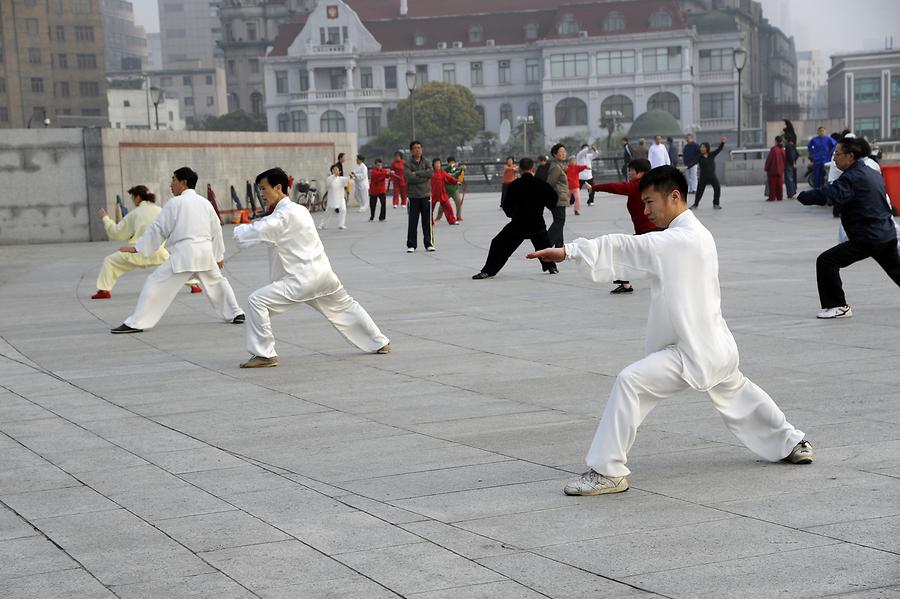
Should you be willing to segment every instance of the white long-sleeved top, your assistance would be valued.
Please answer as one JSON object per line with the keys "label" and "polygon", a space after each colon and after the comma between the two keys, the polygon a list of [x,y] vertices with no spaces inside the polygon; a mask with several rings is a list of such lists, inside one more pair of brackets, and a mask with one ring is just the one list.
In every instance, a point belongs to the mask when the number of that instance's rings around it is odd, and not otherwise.
{"label": "white long-sleeved top", "polygon": [[670,165],[671,162],[667,147],[662,144],[657,144],[655,143],[650,146],[648,154],[648,158],[652,169],[662,165]]}
{"label": "white long-sleeved top", "polygon": [[239,248],[247,248],[260,243],[268,245],[270,266],[270,278],[272,282],[283,281],[289,296],[298,301],[306,301],[333,293],[341,288],[341,283],[333,271],[311,215],[307,209],[286,199],[278,202],[272,214],[248,224],[239,225],[234,230],[234,238]]}
{"label": "white long-sleeved top", "polygon": [[344,199],[344,192],[350,179],[348,176],[341,176],[329,175],[326,180],[326,190],[329,201],[329,209],[337,208],[337,198]]}
{"label": "white long-sleeved top", "polygon": [[167,201],[158,217],[146,230],[134,246],[140,254],[146,257],[152,256],[165,241],[169,254],[173,272],[202,272],[217,269],[217,263],[224,260],[224,245],[221,225],[218,217],[208,200],[199,195],[192,189],[187,189],[182,194]]}
{"label": "white long-sleeved top", "polygon": [[592,162],[600,153],[592,152],[590,148],[585,148],[577,153],[576,158],[576,164],[587,166],[587,169],[581,171],[578,175],[580,181],[593,181],[593,176],[591,168],[592,166]]}
{"label": "white long-sleeved top", "polygon": [[711,234],[690,211],[686,210],[672,221],[666,230],[638,236],[619,234],[610,234],[591,240],[580,238],[565,246],[567,258],[576,261],[581,269],[596,283],[650,277],[651,297],[645,345],[647,355],[673,345],[682,357],[681,377],[694,389],[705,391],[715,386],[735,371],[739,362],[737,345],[721,313],[721,303],[716,245]]}
{"label": "white long-sleeved top", "polygon": [[368,169],[365,163],[361,163],[363,164],[358,164],[353,167],[353,172],[355,176],[354,183],[358,186],[368,188],[369,184]]}

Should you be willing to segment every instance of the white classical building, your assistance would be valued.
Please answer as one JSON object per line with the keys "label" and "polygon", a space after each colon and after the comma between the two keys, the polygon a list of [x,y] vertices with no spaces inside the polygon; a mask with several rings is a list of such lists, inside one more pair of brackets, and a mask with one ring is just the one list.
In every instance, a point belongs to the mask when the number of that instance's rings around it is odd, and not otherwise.
{"label": "white classical building", "polygon": [[541,122],[548,142],[571,135],[595,139],[607,136],[606,120],[614,118],[625,132],[635,117],[653,108],[669,111],[684,129],[718,134],[736,129],[737,74],[731,55],[743,43],[741,32],[701,34],[688,26],[676,0],[597,1],[559,4],[548,10],[542,0],[457,0],[453,2],[389,0],[379,3],[348,0],[323,0],[304,19],[284,24],[264,63],[266,111],[270,131],[356,131],[361,145],[387,125],[389,114],[399,101],[409,96],[405,73],[415,72],[417,82],[442,81],[464,85],[474,93],[479,110],[484,116],[484,130],[498,133],[502,120],[530,114]]}

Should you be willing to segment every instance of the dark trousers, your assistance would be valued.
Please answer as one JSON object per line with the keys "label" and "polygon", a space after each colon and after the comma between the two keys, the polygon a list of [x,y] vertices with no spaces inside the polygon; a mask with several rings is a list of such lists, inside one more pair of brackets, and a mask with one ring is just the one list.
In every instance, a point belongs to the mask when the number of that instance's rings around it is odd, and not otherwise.
{"label": "dark trousers", "polygon": [[370,216],[370,220],[374,220],[375,212],[379,199],[381,203],[381,207],[379,215],[379,220],[384,221],[386,217],[386,194],[381,194],[377,195],[370,195],[369,198]]}
{"label": "dark trousers", "polygon": [[[494,276],[501,270],[511,256],[526,239],[530,240],[536,252],[537,251],[551,247],[549,238],[546,229],[530,233],[522,233],[511,221],[492,239],[488,255],[485,264],[482,268],[482,272]],[[543,271],[549,270],[554,263],[541,261]]]}
{"label": "dark trousers", "polygon": [[566,206],[556,206],[551,209],[553,220],[547,232],[551,243],[553,247],[562,247],[564,242],[563,239],[563,233],[566,217]]}
{"label": "dark trousers", "polygon": [[592,182],[587,180],[581,180],[580,185],[582,188],[587,185],[588,193],[588,197],[587,204],[591,206],[594,202],[595,193],[592,187]]}
{"label": "dark trousers", "polygon": [[423,235],[423,243],[426,248],[433,245],[432,234],[431,211],[431,202],[430,198],[416,198],[410,197],[407,204],[408,214],[408,223],[407,248],[417,248],[417,233],[416,228],[420,219]]}
{"label": "dark trousers", "polygon": [[768,199],[771,201],[781,201],[783,197],[784,174],[768,174]]}
{"label": "dark trousers", "polygon": [[874,258],[894,282],[900,287],[900,254],[898,256],[897,239],[883,243],[864,243],[851,240],[840,244],[820,254],[816,261],[817,281],[821,305],[823,309],[846,306],[847,302],[843,290],[840,269],[867,258]]}
{"label": "dark trousers", "polygon": [[698,206],[701,200],[707,185],[712,186],[714,192],[713,205],[719,205],[721,192],[720,184],[717,178],[712,178],[707,180],[701,177],[699,180],[695,198],[694,206]]}
{"label": "dark trousers", "polygon": [[787,198],[793,198],[796,194],[797,191],[796,166],[786,166],[784,176]]}
{"label": "dark trousers", "polygon": [[822,187],[826,184],[827,180],[825,170],[825,165],[822,163],[814,163],[813,170],[813,187],[817,189]]}

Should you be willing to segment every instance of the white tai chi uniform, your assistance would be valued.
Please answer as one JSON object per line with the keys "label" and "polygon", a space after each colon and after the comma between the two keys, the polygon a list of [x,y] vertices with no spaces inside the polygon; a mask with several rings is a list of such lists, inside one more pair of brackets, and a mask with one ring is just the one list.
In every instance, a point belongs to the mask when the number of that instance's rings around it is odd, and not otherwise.
{"label": "white tai chi uniform", "polygon": [[232,288],[219,269],[217,262],[224,260],[224,246],[219,219],[210,203],[192,189],[187,189],[182,194],[167,201],[158,217],[146,230],[134,246],[140,254],[146,257],[152,256],[165,241],[170,258],[155,270],[147,279],[141,292],[134,313],[124,322],[127,326],[138,329],[149,329],[157,324],[173,300],[181,286],[195,273],[203,285],[210,303],[221,318],[230,321],[242,312],[236,301]]}
{"label": "white tai chi uniform", "polygon": [[360,212],[366,212],[369,207],[369,184],[368,167],[363,163],[354,166],[353,171],[355,177],[351,185],[354,195],[354,197],[358,204]]}
{"label": "white tai chi uniform", "polygon": [[576,158],[576,164],[588,167],[578,173],[579,185],[582,186],[586,183],[590,186],[593,182],[592,161],[600,154],[590,150],[590,148],[585,148],[577,153]]}
{"label": "white tai chi uniform", "polygon": [[648,154],[648,158],[652,168],[664,165],[671,165],[671,160],[668,151],[665,145],[655,143],[650,146]]}
{"label": "white tai chi uniform", "polygon": [[338,228],[345,228],[346,224],[346,214],[347,208],[345,194],[345,189],[349,180],[348,176],[340,176],[330,175],[326,180],[327,204],[319,227],[324,230],[330,222],[333,215],[337,214],[338,218]]}
{"label": "white tai chi uniform", "polygon": [[688,187],[688,193],[696,193],[697,189],[698,179],[698,164],[694,164],[694,165],[688,168],[686,172],[687,173]]}
{"label": "white tai chi uniform", "polygon": [[766,460],[777,461],[785,458],[804,437],[803,432],[794,428],[768,394],[740,373],[737,346],[721,313],[717,250],[712,236],[691,211],[685,211],[671,222],[666,230],[639,236],[612,234],[589,240],[581,238],[565,245],[566,254],[596,283],[650,277],[651,297],[645,349],[647,356],[623,369],[617,377],[586,459],[587,466],[609,478],[628,475],[627,453],[634,441],[637,428],[659,401],[689,387],[707,393],[730,431],[751,450]]}
{"label": "white tai chi uniform", "polygon": [[269,245],[270,276],[272,283],[253,292],[249,297],[249,306],[246,330],[248,351],[251,355],[267,358],[276,357],[270,314],[282,312],[294,304],[306,303],[318,311],[351,343],[366,352],[375,352],[388,344],[389,340],[384,336],[368,314],[346,291],[333,271],[310,214],[306,208],[285,199],[279,201],[271,215],[248,224],[240,225],[234,229],[234,237],[239,247],[246,248],[261,243]]}

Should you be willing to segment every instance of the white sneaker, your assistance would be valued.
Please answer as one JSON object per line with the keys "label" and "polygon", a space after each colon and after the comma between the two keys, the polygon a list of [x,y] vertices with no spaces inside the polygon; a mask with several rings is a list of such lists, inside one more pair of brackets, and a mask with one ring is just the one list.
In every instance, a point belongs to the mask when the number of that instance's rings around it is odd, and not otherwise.
{"label": "white sneaker", "polygon": [[432,252],[436,251],[436,248],[433,246],[427,246],[425,251]]}
{"label": "white sneaker", "polygon": [[629,487],[628,480],[624,477],[607,477],[592,470],[588,470],[580,478],[567,484],[564,489],[565,495],[588,496],[617,493],[626,491]]}
{"label": "white sneaker", "polygon": [[812,446],[808,441],[804,439],[794,447],[789,455],[782,460],[794,464],[809,464],[813,462],[813,457]]}
{"label": "white sneaker", "polygon": [[339,230],[346,230],[347,228],[347,227],[343,225],[338,227]]}
{"label": "white sneaker", "polygon": [[412,247],[408,247],[406,251],[408,252],[406,253],[413,253],[417,250],[416,249]]}
{"label": "white sneaker", "polygon": [[817,314],[817,319],[831,319],[852,317],[852,311],[850,306],[844,306],[840,307],[835,307],[827,309],[824,309]]}

